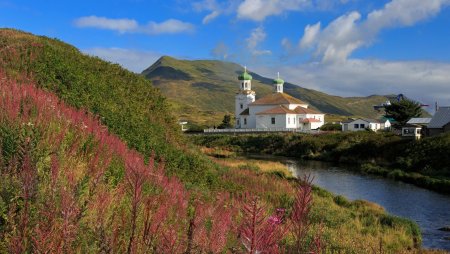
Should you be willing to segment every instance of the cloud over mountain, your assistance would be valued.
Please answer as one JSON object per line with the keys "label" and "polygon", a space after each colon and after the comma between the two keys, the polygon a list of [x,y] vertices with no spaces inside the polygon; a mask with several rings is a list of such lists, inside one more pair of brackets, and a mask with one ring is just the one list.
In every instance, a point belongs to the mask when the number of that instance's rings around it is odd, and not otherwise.
{"label": "cloud over mountain", "polygon": [[99,29],[112,30],[116,31],[120,33],[139,33],[151,35],[164,34],[187,33],[194,31],[195,27],[193,24],[175,19],[169,19],[159,23],[151,21],[144,25],[140,25],[136,20],[132,19],[113,19],[104,17],[90,16],[81,17],[74,20],[74,26],[81,28],[94,28]]}

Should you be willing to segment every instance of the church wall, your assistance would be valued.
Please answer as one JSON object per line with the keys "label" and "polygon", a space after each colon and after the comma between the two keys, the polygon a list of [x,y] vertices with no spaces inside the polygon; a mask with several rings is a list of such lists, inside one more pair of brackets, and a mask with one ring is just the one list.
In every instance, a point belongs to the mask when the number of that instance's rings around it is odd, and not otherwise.
{"label": "church wall", "polygon": [[286,128],[297,128],[297,125],[298,121],[296,115],[297,114],[287,114],[286,117]]}
{"label": "church wall", "polygon": [[[256,128],[286,128],[286,115],[280,114],[276,114],[278,115],[257,115],[256,118]],[[275,118],[275,124],[272,124],[272,118]]]}
{"label": "church wall", "polygon": [[[239,125],[237,120],[236,123],[235,127],[238,128],[244,128],[243,123],[244,123],[243,119],[241,119],[240,115],[244,110],[248,108],[248,105],[254,101],[255,101],[255,95],[253,94],[248,94],[248,95],[240,93],[241,94],[237,94],[235,98],[235,115],[236,119],[240,119],[239,123]],[[241,109],[241,105],[242,103],[242,107]]]}
{"label": "church wall", "polygon": [[250,115],[255,115],[260,112],[274,108],[277,105],[252,105],[248,107],[250,108],[249,109]]}

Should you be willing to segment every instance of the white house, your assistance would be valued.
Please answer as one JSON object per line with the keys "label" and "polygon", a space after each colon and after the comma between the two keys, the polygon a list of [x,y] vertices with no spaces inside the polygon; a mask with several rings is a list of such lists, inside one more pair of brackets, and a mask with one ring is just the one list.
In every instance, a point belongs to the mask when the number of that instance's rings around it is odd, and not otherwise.
{"label": "white house", "polygon": [[402,136],[404,137],[408,137],[418,139],[420,139],[422,135],[422,129],[427,126],[430,122],[432,118],[411,118],[406,124],[406,125],[402,127]]}
{"label": "white house", "polygon": [[375,131],[389,129],[391,126],[390,121],[387,119],[379,120],[373,119],[360,118],[356,119],[351,119],[347,121],[345,121],[341,123],[342,127],[342,131],[362,131],[368,129]]}
{"label": "white house", "polygon": [[324,114],[308,108],[308,104],[283,92],[283,87],[284,81],[278,77],[273,82],[275,92],[257,100],[255,91],[251,90],[251,83],[252,77],[245,68],[244,73],[238,76],[238,80],[240,81],[239,88],[240,89],[235,98],[235,107],[236,129],[292,129],[309,130],[316,129],[324,124]]}

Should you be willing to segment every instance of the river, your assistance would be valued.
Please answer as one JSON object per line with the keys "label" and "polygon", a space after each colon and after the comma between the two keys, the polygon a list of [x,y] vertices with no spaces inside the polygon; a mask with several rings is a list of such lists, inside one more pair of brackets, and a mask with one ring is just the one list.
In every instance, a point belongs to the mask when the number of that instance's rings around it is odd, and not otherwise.
{"label": "river", "polygon": [[311,174],[314,178],[313,183],[333,193],[344,196],[351,200],[363,199],[380,204],[391,214],[411,219],[419,225],[422,232],[423,244],[423,248],[436,248],[450,251],[450,240],[446,239],[450,237],[450,232],[445,232],[437,229],[446,226],[450,226],[450,196],[444,195],[409,184],[375,176],[362,174],[356,172],[333,166],[327,163],[312,161],[298,161],[287,159],[280,160],[285,163],[295,176],[301,176],[305,174]]}

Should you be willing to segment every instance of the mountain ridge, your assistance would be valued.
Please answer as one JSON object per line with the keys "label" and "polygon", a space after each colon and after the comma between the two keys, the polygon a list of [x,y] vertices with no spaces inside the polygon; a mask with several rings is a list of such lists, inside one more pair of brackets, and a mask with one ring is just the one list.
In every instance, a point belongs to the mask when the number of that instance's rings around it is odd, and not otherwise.
{"label": "mountain ridge", "polygon": [[[234,95],[238,90],[237,83],[237,75],[242,72],[243,67],[235,63],[216,60],[183,60],[168,56],[163,56],[140,74],[153,82],[169,100],[173,106],[176,115],[181,119],[188,119],[196,124],[211,126],[218,123],[225,114],[234,112]],[[373,105],[377,105],[388,100],[388,96],[378,95],[372,95],[364,97],[344,97],[327,94],[323,92],[299,86],[289,82],[284,83],[284,92],[308,103],[313,108],[329,115],[338,115],[342,118],[353,116],[376,118],[381,116],[379,112],[373,110]],[[252,87],[256,92],[257,99],[262,97],[272,92],[272,80],[257,73],[248,71],[253,76]]]}

